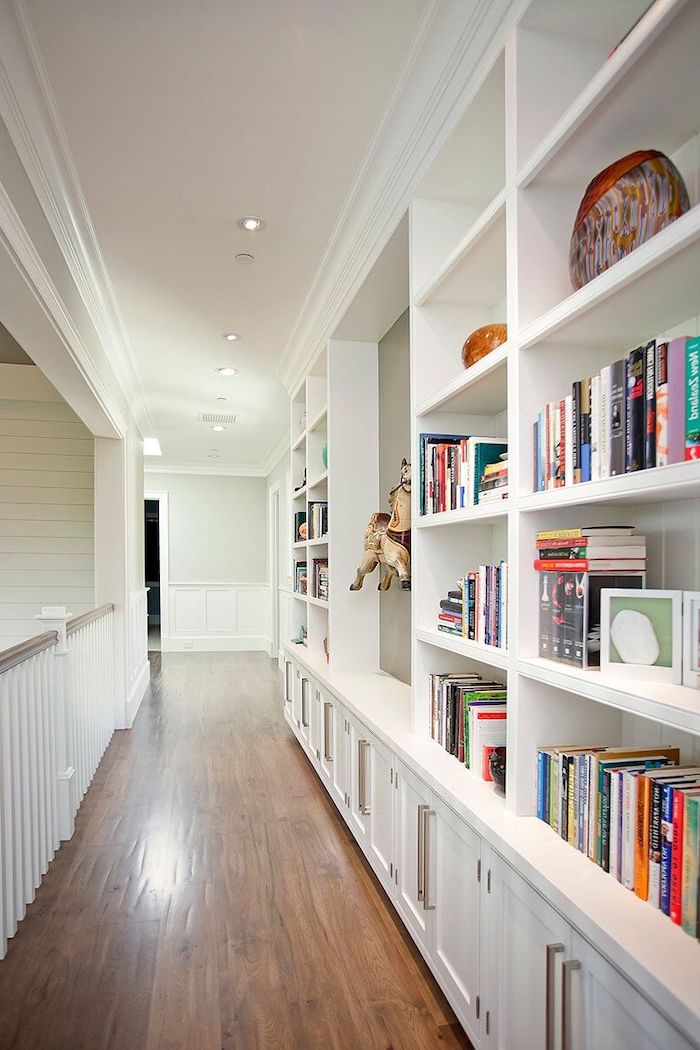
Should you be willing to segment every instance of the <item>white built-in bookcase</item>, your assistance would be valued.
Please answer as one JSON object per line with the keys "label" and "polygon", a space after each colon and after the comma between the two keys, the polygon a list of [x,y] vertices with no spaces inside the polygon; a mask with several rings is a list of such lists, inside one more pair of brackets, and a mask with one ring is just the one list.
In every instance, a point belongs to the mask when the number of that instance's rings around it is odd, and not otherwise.
{"label": "white built-in bookcase", "polygon": [[[538,575],[532,567],[537,530],[609,523],[631,524],[648,539],[648,587],[700,590],[700,463],[683,463],[547,492],[533,492],[532,424],[546,401],[566,397],[573,383],[653,337],[699,333],[700,297],[700,3],[695,0],[659,0],[609,59],[608,52],[648,6],[648,0],[593,1],[532,0],[497,52],[485,56],[444,148],[410,202],[411,413],[414,480],[418,474],[419,436],[423,431],[508,436],[510,500],[504,504],[418,518],[418,484],[413,493],[412,617],[412,688],[407,693],[406,727],[427,743],[433,783],[439,766],[454,792],[456,760],[429,739],[430,672],[474,670],[508,684],[507,790],[504,796],[465,769],[460,770],[464,803],[489,825],[512,813],[508,833],[528,843],[532,880],[538,867],[554,882],[572,848],[534,819],[536,747],[556,744],[679,743],[683,759],[700,763],[700,689],[609,680],[597,671],[580,671],[538,658]],[[350,344],[330,344],[318,359],[328,384],[331,598],[328,610],[307,605],[310,649],[317,650],[330,619],[332,667],[377,670],[375,580],[360,595],[348,593],[369,509],[376,509],[374,372],[350,367]],[[691,211],[583,289],[573,293],[568,274],[568,249],[573,221],[588,182],[604,167],[630,151],[656,147],[672,157],[687,181]],[[439,601],[468,569],[502,558],[509,561],[510,602],[507,652],[438,633]],[[658,915],[598,870],[589,909],[601,926],[624,911],[629,927],[675,945],[690,967],[694,947],[680,930],[657,926]],[[465,372],[460,351],[465,338],[480,325],[506,321],[509,341]],[[292,425],[294,485],[312,456],[312,437]],[[319,379],[314,373],[294,397],[293,422]],[[355,462],[366,468],[346,476]]]}

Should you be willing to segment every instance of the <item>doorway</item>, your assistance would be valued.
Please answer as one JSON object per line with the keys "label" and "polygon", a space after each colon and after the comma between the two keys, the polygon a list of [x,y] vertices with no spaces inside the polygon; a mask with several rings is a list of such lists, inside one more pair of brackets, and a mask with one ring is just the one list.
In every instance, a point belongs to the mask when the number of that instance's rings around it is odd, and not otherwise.
{"label": "doorway", "polygon": [[158,499],[145,499],[144,545],[145,585],[148,590],[147,599],[148,629],[148,651],[161,651],[161,585],[160,562],[160,505]]}

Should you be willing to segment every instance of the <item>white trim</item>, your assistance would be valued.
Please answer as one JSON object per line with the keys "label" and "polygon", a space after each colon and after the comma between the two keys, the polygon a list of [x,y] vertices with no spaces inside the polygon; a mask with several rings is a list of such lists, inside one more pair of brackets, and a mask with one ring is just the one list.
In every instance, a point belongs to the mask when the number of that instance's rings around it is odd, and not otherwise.
{"label": "white trim", "polygon": [[219,465],[181,464],[165,465],[149,464],[144,466],[144,474],[203,475],[249,477],[266,477],[268,472],[264,467],[249,465]]}
{"label": "white trim", "polygon": [[159,549],[160,571],[160,624],[161,646],[164,638],[169,638],[170,628],[170,588],[169,565],[169,493],[165,491],[156,491],[144,490],[144,500],[156,500],[159,504]]}
{"label": "white trim", "polygon": [[125,715],[125,728],[129,729],[132,727],[134,720],[149,686],[150,678],[150,662],[145,658],[142,664],[138,671],[126,702]]}
{"label": "white trim", "polygon": [[166,645],[161,641],[162,652],[225,652],[260,651],[271,654],[271,643],[269,638],[263,635],[243,636],[234,635],[214,636],[198,636],[194,635],[167,639]]}
{"label": "white trim", "polygon": [[282,558],[281,551],[282,508],[283,504],[280,481],[279,479],[269,487],[268,494],[268,574],[270,593],[269,622],[270,653],[280,648],[279,584]]}

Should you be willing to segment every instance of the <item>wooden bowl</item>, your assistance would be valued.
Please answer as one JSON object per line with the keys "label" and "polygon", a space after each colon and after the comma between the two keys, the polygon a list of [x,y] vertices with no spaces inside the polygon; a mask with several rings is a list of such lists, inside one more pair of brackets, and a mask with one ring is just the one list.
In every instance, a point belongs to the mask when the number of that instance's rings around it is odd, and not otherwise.
{"label": "wooden bowl", "polygon": [[470,367],[501,345],[507,340],[507,324],[493,324],[477,329],[469,335],[462,348],[462,359],[465,370]]}
{"label": "wooden bowl", "polygon": [[583,286],[689,210],[690,205],[687,190],[680,174],[673,163],[662,153],[656,150],[641,150],[623,157],[599,173],[589,184],[579,207],[570,243],[569,258],[570,277],[575,290]]}

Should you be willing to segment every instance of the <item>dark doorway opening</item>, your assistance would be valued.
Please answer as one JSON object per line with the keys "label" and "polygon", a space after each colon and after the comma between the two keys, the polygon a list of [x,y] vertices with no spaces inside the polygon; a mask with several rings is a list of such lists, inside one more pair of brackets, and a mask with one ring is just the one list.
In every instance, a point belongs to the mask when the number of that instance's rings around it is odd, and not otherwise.
{"label": "dark doorway opening", "polygon": [[148,589],[147,603],[148,617],[148,651],[159,651],[161,647],[161,601],[160,578],[159,521],[159,501],[146,499],[145,504],[145,585]]}

